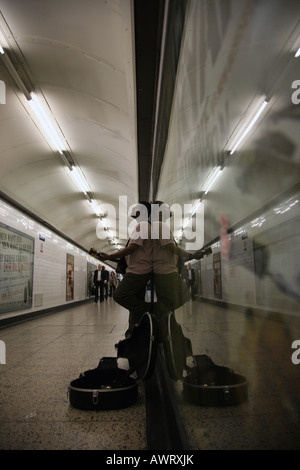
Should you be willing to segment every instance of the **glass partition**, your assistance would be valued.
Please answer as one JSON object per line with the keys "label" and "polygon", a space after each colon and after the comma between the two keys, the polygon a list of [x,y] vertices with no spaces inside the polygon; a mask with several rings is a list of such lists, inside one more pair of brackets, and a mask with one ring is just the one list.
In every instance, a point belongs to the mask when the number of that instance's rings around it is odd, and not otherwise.
{"label": "glass partition", "polygon": [[[299,129],[300,73],[298,51],[300,34],[299,25],[300,4],[296,1],[203,1],[191,0],[188,4],[167,143],[157,197],[171,206],[179,203],[194,208],[198,205],[204,213],[204,227],[199,226],[194,212],[190,222],[195,235],[203,230],[203,245],[211,247],[212,253],[190,263],[195,276],[195,297],[175,312],[177,322],[181,325],[183,334],[191,340],[193,356],[208,356],[216,365],[227,367],[247,380],[248,400],[229,406],[202,406],[185,400],[185,381],[195,364],[193,357],[187,359],[187,366],[182,378],[174,382],[182,417],[192,449],[299,449],[300,413],[300,205],[300,138]],[[173,225],[174,235],[183,248],[187,242],[186,217],[180,227]],[[199,394],[210,385],[199,380]],[[231,392],[224,387],[224,399]]]}

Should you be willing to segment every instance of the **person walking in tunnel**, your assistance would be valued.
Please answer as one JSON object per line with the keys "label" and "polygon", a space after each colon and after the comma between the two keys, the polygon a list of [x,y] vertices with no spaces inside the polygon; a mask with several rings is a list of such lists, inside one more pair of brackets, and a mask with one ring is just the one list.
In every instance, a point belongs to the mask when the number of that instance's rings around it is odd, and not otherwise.
{"label": "person walking in tunnel", "polygon": [[187,266],[187,267],[182,273],[182,278],[189,288],[192,301],[196,300],[195,299],[195,287],[196,283],[195,276],[195,272],[192,268],[190,262]]}
{"label": "person walking in tunnel", "polygon": [[[99,298],[100,298],[100,302],[104,302],[104,295],[107,297],[106,291],[107,287],[109,273],[108,272],[105,268],[105,266],[101,266],[99,263],[98,268],[98,269],[94,271],[94,285],[96,290],[95,295],[94,301],[97,303]],[[100,297],[99,294],[99,289],[100,291]]]}
{"label": "person walking in tunnel", "polygon": [[[96,302],[97,304],[99,297],[99,290],[102,283],[102,267],[100,263],[98,266],[98,269],[94,271],[94,277],[93,281],[95,288],[95,295],[94,302]],[[101,297],[101,291],[100,293],[100,299]]]}
{"label": "person walking in tunnel", "polygon": [[151,231],[149,220],[151,209],[150,203],[142,201],[133,208],[131,217],[139,219],[126,247],[110,255],[105,253],[99,253],[100,260],[107,260],[116,261],[122,257],[126,257],[126,264],[127,262],[126,272],[122,281],[116,289],[113,295],[113,299],[120,305],[129,310],[129,324],[128,329],[125,334],[126,338],[130,335],[135,324],[138,324],[144,313],[148,312],[150,304],[145,301],[146,286],[152,275],[152,254]]}
{"label": "person walking in tunnel", "polygon": [[100,302],[104,301],[104,297],[107,301],[108,295],[108,289],[109,273],[106,269],[105,266],[102,266],[102,270],[101,274],[102,280],[102,284],[100,287]]}
{"label": "person walking in tunnel", "polygon": [[112,297],[115,290],[117,284],[117,280],[116,275],[114,271],[111,271],[109,277],[109,296]]}

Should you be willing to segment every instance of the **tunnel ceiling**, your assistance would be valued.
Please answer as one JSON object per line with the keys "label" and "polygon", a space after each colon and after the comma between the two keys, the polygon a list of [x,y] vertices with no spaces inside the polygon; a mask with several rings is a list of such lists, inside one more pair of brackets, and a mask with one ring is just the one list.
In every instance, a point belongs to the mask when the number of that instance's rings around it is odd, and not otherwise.
{"label": "tunnel ceiling", "polygon": [[[6,62],[0,59],[0,78],[5,84],[5,104],[0,104],[0,154],[1,162],[0,177],[2,197],[19,205],[47,225],[55,229],[86,249],[95,246],[103,251],[114,251],[116,242],[123,246],[127,240],[118,238],[120,195],[128,208],[140,199],[148,199],[150,187],[152,131],[164,2],[157,0],[151,2],[123,0],[100,1],[60,0],[38,2],[34,0],[0,0],[0,43],[28,92],[35,92],[48,110],[66,146],[63,156],[49,146],[28,104],[27,100],[7,70]],[[82,193],[70,177],[73,164],[80,169],[88,185],[87,197]],[[91,208],[89,200],[95,200],[105,216],[101,223]],[[104,226],[108,227],[113,240],[105,239]]]}
{"label": "tunnel ceiling", "polygon": [[[291,101],[291,84],[299,78],[299,60],[295,61],[294,55],[300,36],[300,4],[298,0],[226,0],[219,1],[147,0],[50,0],[0,0],[0,44],[21,80],[23,92],[9,73],[2,53],[0,60],[0,189],[2,198],[17,204],[85,249],[95,246],[102,251],[111,252],[126,243],[126,235],[120,239],[119,214],[140,199],[162,199],[171,204],[196,202],[215,166],[223,165],[223,175],[205,201],[205,243],[217,236],[220,229],[220,213],[225,212],[231,225],[252,214],[299,181],[299,133],[297,129],[299,110]],[[267,113],[260,125],[233,158],[228,158],[227,145],[264,94],[270,101]],[[62,155],[50,146],[32,112],[25,95],[34,91],[48,110],[55,126],[65,145]],[[88,186],[85,196],[72,181],[70,168],[80,168]],[[92,209],[90,199],[98,202],[102,219]]]}

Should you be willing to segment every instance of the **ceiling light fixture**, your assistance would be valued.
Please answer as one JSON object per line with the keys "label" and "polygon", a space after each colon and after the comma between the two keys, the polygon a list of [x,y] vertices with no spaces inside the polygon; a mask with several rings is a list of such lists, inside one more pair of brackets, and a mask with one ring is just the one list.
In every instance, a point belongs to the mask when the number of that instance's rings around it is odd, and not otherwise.
{"label": "ceiling light fixture", "polygon": [[100,217],[101,213],[101,211],[96,201],[92,199],[90,202],[92,208],[95,214]]}
{"label": "ceiling light fixture", "polygon": [[51,119],[49,114],[35,93],[30,93],[16,70],[8,55],[0,45],[0,51],[3,62],[14,81],[17,86],[24,95],[27,101],[37,120],[37,123],[45,136],[51,147],[56,150],[62,155],[64,150],[66,150],[66,145],[61,138],[58,133]]}
{"label": "ceiling light fixture", "polygon": [[90,191],[88,185],[80,171],[76,168],[78,167],[73,166],[70,172],[72,178],[75,183],[80,190],[85,194],[89,193]]}
{"label": "ceiling light fixture", "polygon": [[180,243],[181,239],[182,241],[183,235],[183,229],[181,228],[178,232],[176,236],[174,233],[174,237],[176,241],[176,243]]}
{"label": "ceiling light fixture", "polygon": [[194,204],[191,214],[191,217],[196,213],[199,208],[201,204],[201,199],[197,199]]}
{"label": "ceiling light fixture", "polygon": [[26,98],[28,100],[32,99],[31,98],[30,94],[20,77],[17,72],[14,66],[10,60],[8,55],[5,52],[2,47],[1,48],[3,52],[1,52],[1,57],[6,68],[10,74],[13,79],[15,83]]}
{"label": "ceiling light fixture", "polygon": [[257,112],[240,137],[230,152],[230,155],[232,155],[236,150],[241,143],[245,138],[246,136],[250,131],[266,107],[268,103],[267,99],[266,101],[265,99]]}
{"label": "ceiling light fixture", "polygon": [[52,147],[56,150],[63,156],[63,150],[66,150],[66,146],[58,134],[54,126],[54,125],[44,107],[35,93],[30,93],[31,98],[28,102],[44,132],[47,134],[48,140]]}
{"label": "ceiling light fixture", "polygon": [[300,55],[300,49],[299,47],[295,54],[295,58],[299,57]]}
{"label": "ceiling light fixture", "polygon": [[221,174],[222,172],[222,168],[223,167],[219,166],[213,170],[210,175],[207,182],[204,187],[204,194],[207,194],[210,189],[212,186],[217,180]]}
{"label": "ceiling light fixture", "polygon": [[[34,91],[30,93],[18,73],[6,52],[0,44],[0,54],[4,64],[18,88],[22,92],[26,99],[28,104],[36,119],[36,123],[52,149],[59,152],[64,162],[69,168],[71,177],[79,189],[81,191],[85,194],[93,210],[97,216],[101,217],[101,210],[96,202],[91,196],[90,189],[82,173],[75,166],[72,158],[67,149],[67,145],[61,137],[56,129],[50,113],[42,103]],[[113,238],[112,234],[109,233],[110,237]]]}

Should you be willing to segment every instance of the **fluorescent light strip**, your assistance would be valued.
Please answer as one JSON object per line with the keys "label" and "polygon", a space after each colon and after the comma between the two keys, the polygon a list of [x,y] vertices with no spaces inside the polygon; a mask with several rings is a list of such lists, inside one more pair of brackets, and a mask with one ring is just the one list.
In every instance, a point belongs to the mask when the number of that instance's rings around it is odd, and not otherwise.
{"label": "fluorescent light strip", "polygon": [[59,151],[60,154],[63,154],[63,150],[67,150],[65,145],[59,136],[51,120],[42,104],[38,98],[34,93],[31,93],[31,98],[28,102],[30,106],[37,118],[42,128],[46,134],[52,147]]}
{"label": "fluorescent light strip", "polygon": [[91,200],[90,203],[92,208],[94,212],[97,216],[100,216],[101,212],[99,207],[95,200]]}
{"label": "fluorescent light strip", "polygon": [[300,56],[300,47],[295,54],[295,58],[296,58]]}
{"label": "fluorescent light strip", "polygon": [[189,217],[183,225],[182,228],[182,230],[186,230],[185,229],[188,225],[192,217]]}
{"label": "fluorescent light strip", "polygon": [[71,176],[78,187],[84,194],[88,193],[90,190],[84,178],[77,168],[74,166],[73,165],[71,172],[70,170]]}
{"label": "fluorescent light strip", "polygon": [[66,150],[66,146],[58,134],[49,116],[41,103],[38,98],[34,93],[29,93],[27,89],[13,65],[8,56],[0,44],[0,51],[4,64],[14,80],[16,84],[23,93],[27,100],[30,107],[34,113],[37,119],[39,124],[46,135],[52,147],[56,150],[58,150],[61,155],[63,155],[63,150]]}
{"label": "fluorescent light strip", "polygon": [[191,217],[195,214],[201,204],[201,199],[200,199],[196,200],[196,201],[194,205],[194,208],[192,210]]}
{"label": "fluorescent light strip", "polygon": [[23,93],[27,100],[30,100],[31,98],[30,94],[18,74],[16,70],[5,51],[3,49],[3,54],[2,52],[1,57],[8,72],[9,72],[15,83],[22,93]]}
{"label": "fluorescent light strip", "polygon": [[[64,158],[64,160],[69,166],[69,162],[63,152],[66,151],[66,146],[56,130],[47,112],[35,93],[29,93],[8,56],[0,44],[0,53],[3,57],[4,63],[15,82],[26,98],[30,107],[34,113],[42,129],[48,138],[51,147],[58,151]],[[69,167],[72,178],[79,189],[86,195],[90,190],[84,178],[75,166]],[[101,210],[95,201],[91,199],[90,204],[97,216],[101,216]],[[113,238],[112,234],[108,231],[112,239]]]}
{"label": "fluorescent light strip", "polygon": [[[0,44],[0,53],[5,65],[15,82],[26,98],[29,105],[35,116],[36,116],[37,122],[43,131],[51,147],[59,152],[70,169],[71,175],[78,188],[86,195],[90,190],[82,174],[78,170],[78,169],[71,165],[63,151],[66,151],[66,146],[65,144],[59,135],[51,119],[43,105],[35,93],[29,93],[23,82],[19,76],[15,68]],[[91,200],[91,205],[96,215],[100,216],[101,212],[95,201]]]}
{"label": "fluorescent light strip", "polygon": [[188,225],[192,219],[194,215],[197,211],[200,205],[201,205],[201,201],[199,198],[194,204],[194,208],[193,208],[191,213],[187,220],[186,221],[183,225],[181,230],[183,231]]}
{"label": "fluorescent light strip", "polygon": [[183,233],[183,229],[180,229],[179,234],[178,232],[177,236],[175,236],[176,241],[178,242],[182,239]]}
{"label": "fluorescent light strip", "polygon": [[254,117],[250,123],[246,128],[242,135],[237,142],[233,148],[230,152],[230,155],[232,155],[244,139],[260,116],[267,105],[269,103],[265,100]]}
{"label": "fluorescent light strip", "polygon": [[220,176],[222,172],[222,168],[221,167],[217,167],[212,173],[208,181],[204,194],[207,194],[209,190],[219,177]]}

